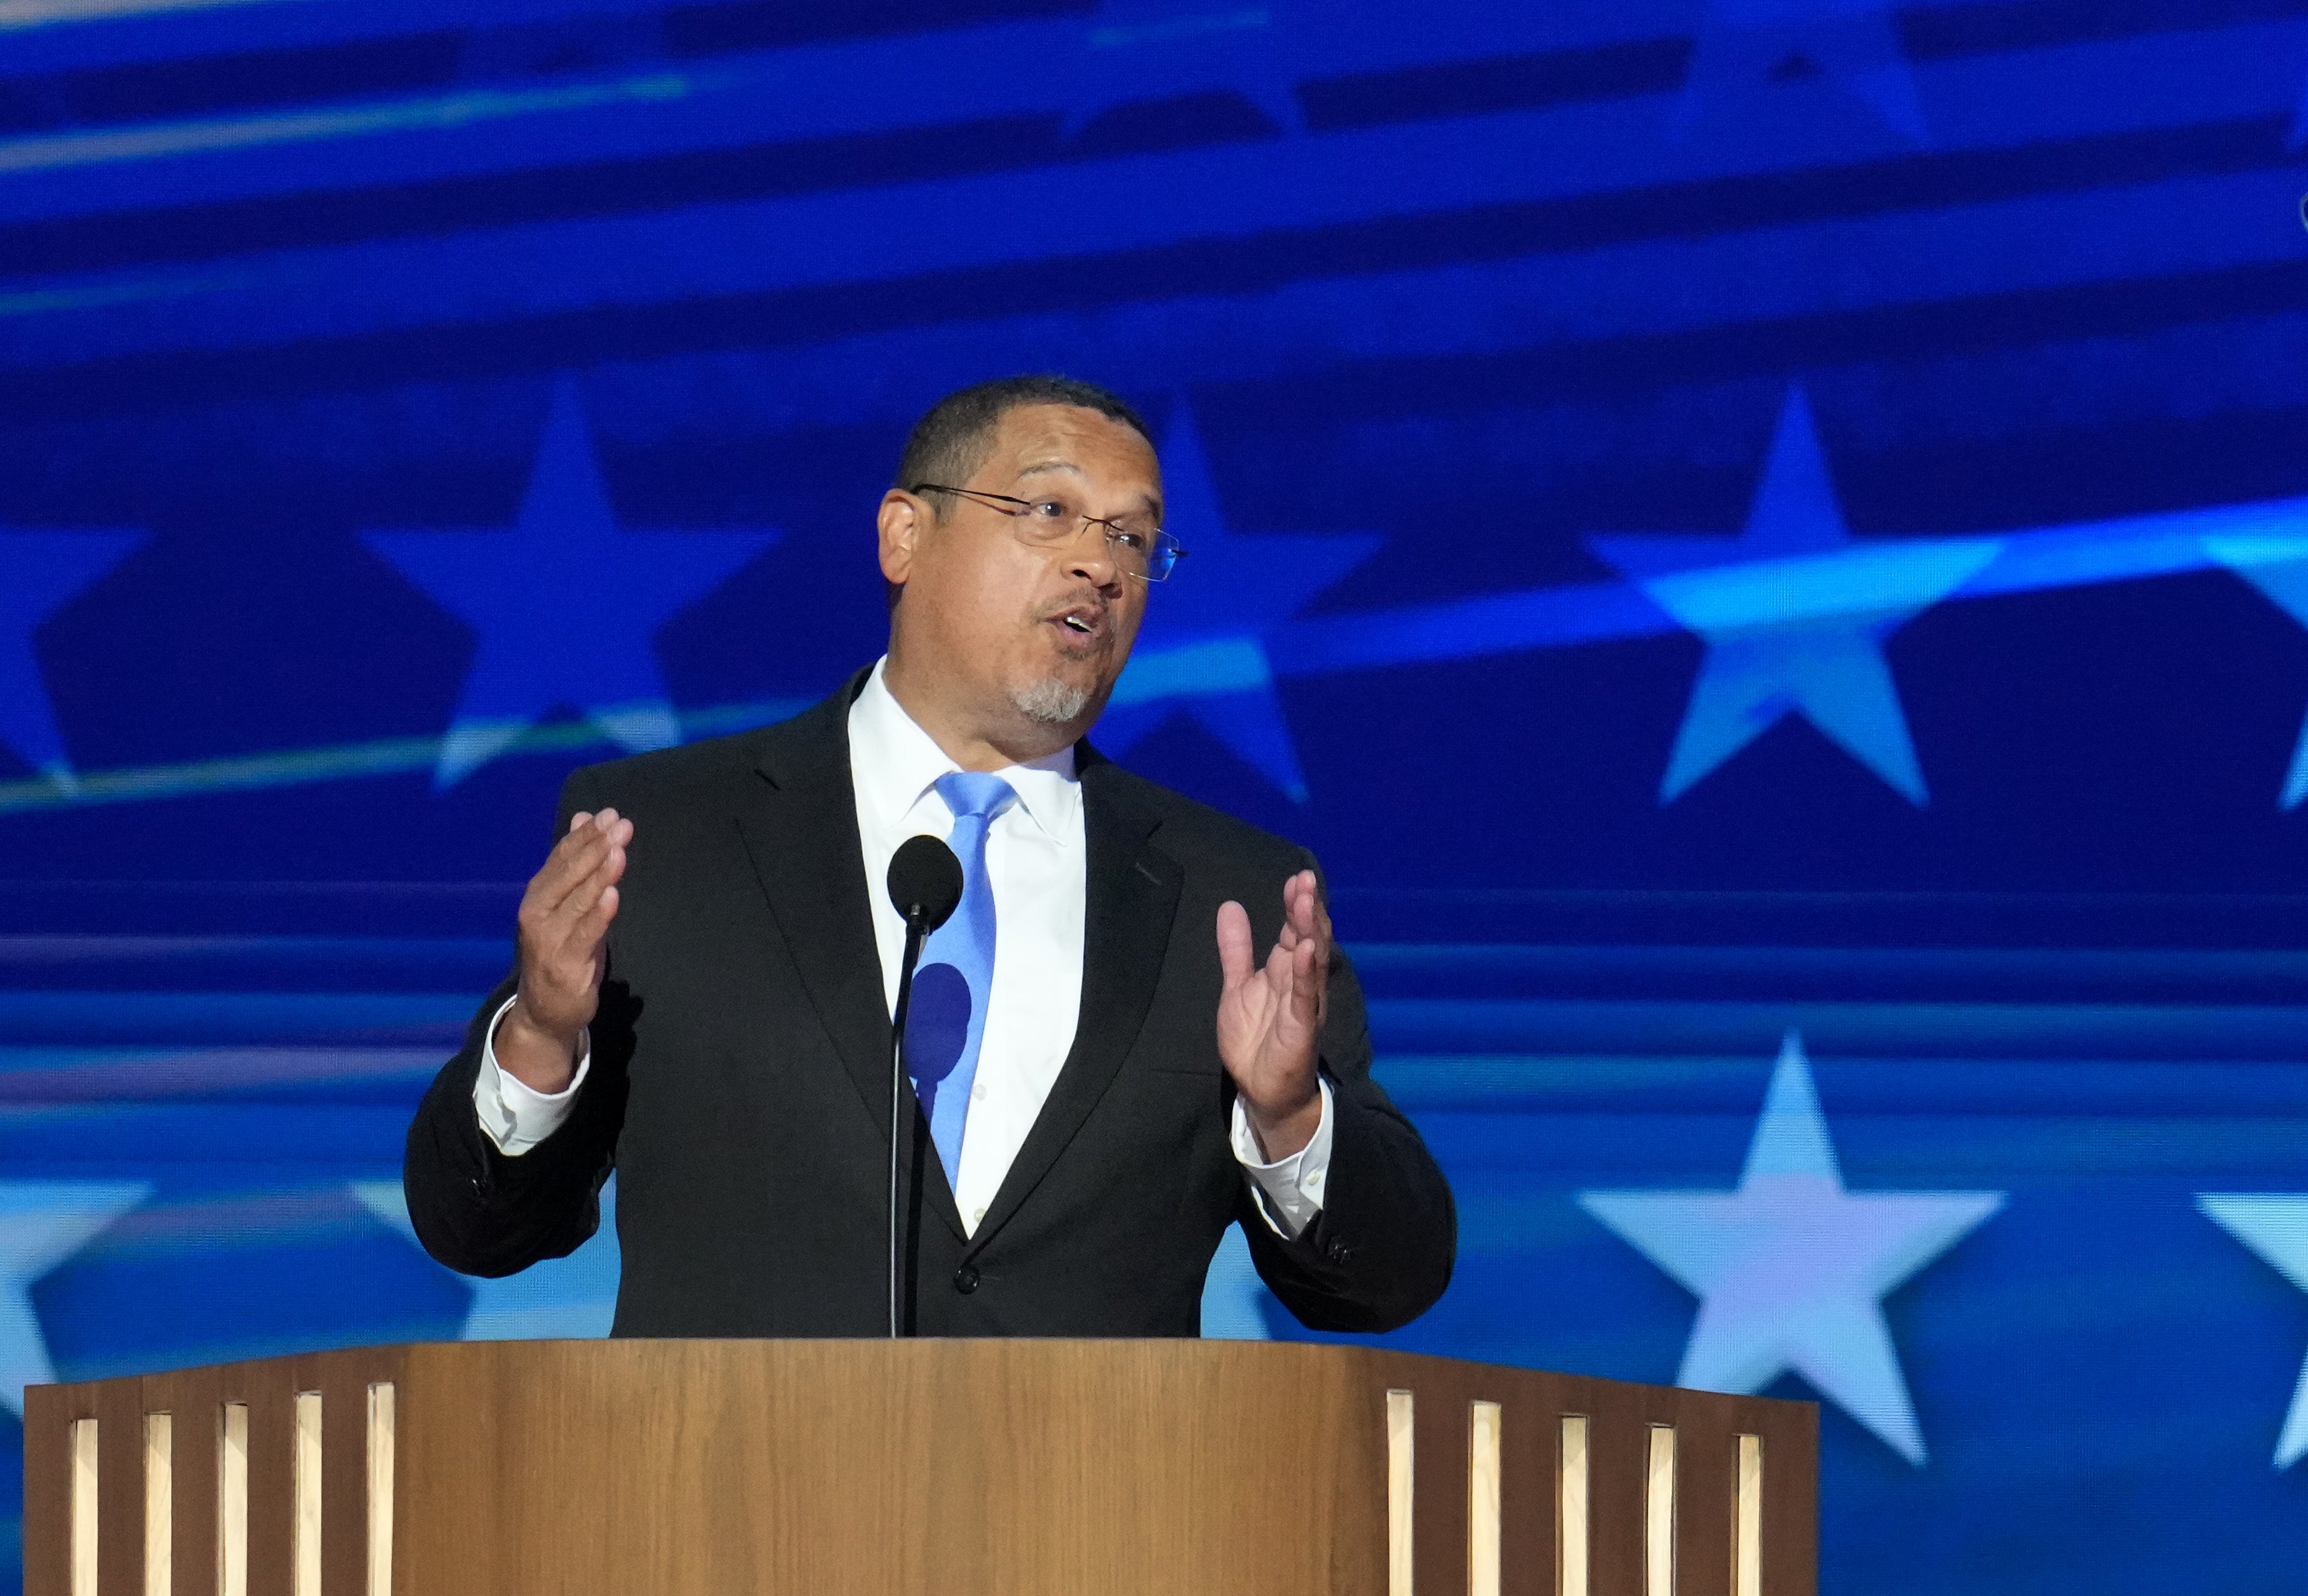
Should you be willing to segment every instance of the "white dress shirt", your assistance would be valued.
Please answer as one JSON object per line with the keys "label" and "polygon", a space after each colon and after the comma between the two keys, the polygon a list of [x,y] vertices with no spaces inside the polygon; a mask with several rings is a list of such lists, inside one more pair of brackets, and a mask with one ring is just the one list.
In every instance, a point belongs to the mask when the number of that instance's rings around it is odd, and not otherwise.
{"label": "white dress shirt", "polygon": [[[996,953],[955,1195],[966,1229],[974,1234],[1049,1093],[1073,1043],[1081,1005],[1086,912],[1086,845],[1081,792],[1071,746],[1052,756],[995,772],[1019,796],[988,827],[986,864],[995,903]],[[851,772],[866,885],[889,1006],[893,1010],[906,929],[883,886],[891,858],[902,842],[918,833],[948,838],[953,818],[934,784],[959,768],[889,694],[878,662],[848,717]],[[1306,1149],[1280,1160],[1262,1160],[1241,1104],[1235,1104],[1231,1140],[1236,1157],[1252,1178],[1266,1222],[1280,1236],[1294,1237],[1321,1210],[1332,1138],[1331,1085],[1322,1081],[1321,1121]],[[589,1048],[566,1090],[539,1094],[496,1065],[493,1038],[503,1007],[492,1021],[473,1094],[481,1128],[503,1152],[516,1157],[542,1142],[567,1118],[590,1067]]]}

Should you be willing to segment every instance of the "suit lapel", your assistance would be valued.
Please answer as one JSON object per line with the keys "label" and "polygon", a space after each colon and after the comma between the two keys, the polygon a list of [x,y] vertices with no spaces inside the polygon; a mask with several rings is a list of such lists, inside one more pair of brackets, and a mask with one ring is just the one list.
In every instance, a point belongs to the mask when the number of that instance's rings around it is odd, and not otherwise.
{"label": "suit lapel", "polygon": [[1084,744],[1080,750],[1087,857],[1083,983],[1077,1032],[1067,1059],[972,1241],[973,1249],[995,1234],[1050,1169],[1111,1084],[1141,1031],[1158,981],[1184,876],[1176,862],[1150,844],[1159,817],[1124,789],[1117,769]]}
{"label": "suit lapel", "polygon": [[[862,673],[831,698],[767,734],[751,788],[740,801],[736,823],[762,888],[813,1005],[876,1129],[889,1125],[891,1024],[865,874],[848,747],[848,710],[864,679]],[[960,1238],[960,1212],[941,1169],[932,1158],[922,1196]],[[908,1141],[918,1134],[920,1116],[908,1090]]]}

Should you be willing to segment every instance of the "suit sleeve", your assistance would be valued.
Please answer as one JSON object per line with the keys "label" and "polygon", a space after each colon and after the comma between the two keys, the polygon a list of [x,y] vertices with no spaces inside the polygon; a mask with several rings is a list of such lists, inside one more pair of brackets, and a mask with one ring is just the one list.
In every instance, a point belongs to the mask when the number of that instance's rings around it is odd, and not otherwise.
{"label": "suit sleeve", "polygon": [[1408,1324],[1439,1300],[1453,1272],[1457,1236],[1454,1202],[1445,1178],[1414,1126],[1371,1076],[1372,1050],[1363,996],[1350,962],[1342,952],[1333,953],[1320,1065],[1332,1084],[1333,1142],[1322,1211],[1296,1239],[1285,1240],[1258,1217],[1245,1180],[1241,1224],[1259,1273],[1277,1297],[1310,1330],[1380,1333]]}
{"label": "suit sleeve", "polygon": [[[458,1053],[444,1066],[425,1095],[408,1134],[402,1174],[408,1210],[418,1239],[433,1257],[458,1272],[491,1277],[511,1274],[539,1260],[567,1255],[590,1238],[599,1224],[598,1192],[610,1172],[624,1109],[624,1065],[631,1049],[631,997],[614,978],[614,935],[609,971],[593,1028],[593,1066],[567,1121],[546,1140],[519,1158],[506,1157],[482,1132],[472,1100],[488,1024],[518,984],[512,974],[479,1005]],[[564,785],[555,835],[564,833],[573,813],[596,807],[589,771],[580,770]]]}

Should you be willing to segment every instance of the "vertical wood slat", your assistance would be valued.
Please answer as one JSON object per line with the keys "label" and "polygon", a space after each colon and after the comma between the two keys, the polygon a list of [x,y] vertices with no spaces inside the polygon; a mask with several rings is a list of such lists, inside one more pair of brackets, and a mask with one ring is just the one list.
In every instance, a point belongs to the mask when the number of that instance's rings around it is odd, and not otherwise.
{"label": "vertical wood slat", "polygon": [[99,1421],[93,1418],[73,1420],[68,1433],[70,1491],[69,1585],[71,1596],[99,1596]]}
{"label": "vertical wood slat", "polygon": [[1734,1497],[1733,1596],[1761,1596],[1762,1582],[1761,1537],[1763,1480],[1763,1439],[1758,1435],[1743,1433],[1736,1435],[1736,1472]]}
{"label": "vertical wood slat", "polygon": [[248,1596],[249,1496],[249,1411],[245,1402],[226,1402],[219,1405],[217,1488],[217,1590],[220,1596]]}
{"label": "vertical wood slat", "polygon": [[1679,1402],[1675,1418],[1675,1493],[1673,1531],[1675,1580],[1678,1589],[1702,1596],[1731,1596],[1734,1546],[1737,1450],[1729,1426],[1703,1418],[1690,1402]]}
{"label": "vertical wood slat", "polygon": [[1469,1574],[1467,1559],[1469,1544],[1468,1501],[1465,1473],[1470,1408],[1477,1396],[1476,1383],[1486,1372],[1461,1364],[1409,1383],[1416,1402],[1414,1453],[1416,1480],[1413,1532],[1415,1578],[1424,1596],[1464,1596]]}
{"label": "vertical wood slat", "polygon": [[148,1411],[170,1412],[171,1575],[175,1589],[186,1596],[216,1596],[217,1472],[219,1464],[214,1374],[207,1370],[192,1370],[144,1377],[139,1382],[140,1402]]}
{"label": "vertical wood slat", "polygon": [[1672,1425],[1653,1424],[1649,1427],[1647,1465],[1644,1497],[1646,1596],[1675,1596],[1675,1484],[1676,1430]]}
{"label": "vertical wood slat", "polygon": [[1510,1381],[1499,1385],[1502,1410],[1500,1440],[1500,1596],[1556,1596],[1559,1403]]}
{"label": "vertical wood slat", "polygon": [[390,1382],[375,1382],[367,1386],[366,1464],[366,1596],[392,1596],[393,1503],[395,1464],[395,1385]]}
{"label": "vertical wood slat", "polygon": [[322,1393],[325,1414],[322,1436],[323,1488],[321,1514],[321,1589],[331,1596],[360,1596],[366,1587],[368,1555],[368,1451],[371,1423],[368,1379],[349,1378],[321,1359],[307,1359],[297,1382]]}
{"label": "vertical wood slat", "polygon": [[1761,1567],[1761,1588],[1766,1596],[1816,1596],[1818,1408],[1810,1403],[1777,1403],[1758,1412],[1752,1428],[1761,1438],[1769,1471],[1768,1485],[1761,1496],[1758,1540]]}
{"label": "vertical wood slat", "polygon": [[322,1596],[323,1400],[321,1392],[298,1392],[294,1400],[292,1427],[292,1486],[294,1507],[291,1527],[292,1596]]}
{"label": "vertical wood slat", "polygon": [[1593,1596],[1641,1596],[1645,1590],[1645,1493],[1648,1473],[1648,1402],[1644,1393],[1598,1389],[1588,1405],[1589,1574]]}
{"label": "vertical wood slat", "polygon": [[69,1428],[74,1404],[71,1394],[52,1386],[28,1386],[24,1399],[25,1467],[23,1476],[22,1561],[24,1596],[70,1596],[72,1451]]}
{"label": "vertical wood slat", "polygon": [[1499,1402],[1478,1400],[1470,1404],[1468,1431],[1468,1596],[1501,1596],[1503,1410]]}
{"label": "vertical wood slat", "polygon": [[250,1596],[291,1596],[295,1587],[296,1512],[296,1395],[309,1386],[297,1366],[305,1359],[291,1358],[268,1368],[258,1366],[240,1392],[248,1410],[247,1567]]}
{"label": "vertical wood slat", "polygon": [[98,1588],[102,1596],[143,1596],[142,1567],[145,1529],[145,1485],[144,1427],[146,1405],[137,1382],[129,1378],[98,1391],[87,1411],[98,1421],[98,1433],[101,1436],[97,1484]]}
{"label": "vertical wood slat", "polygon": [[1566,1413],[1560,1419],[1560,1451],[1557,1467],[1557,1596],[1589,1596],[1589,1544],[1590,1526],[1588,1417]]}
{"label": "vertical wood slat", "polygon": [[1389,1389],[1386,1401],[1388,1554],[1388,1596],[1414,1596],[1415,1399],[1408,1389]]}
{"label": "vertical wood slat", "polygon": [[144,1507],[145,1538],[143,1590],[146,1596],[173,1596],[174,1495],[173,1419],[168,1411],[146,1414],[144,1443]]}

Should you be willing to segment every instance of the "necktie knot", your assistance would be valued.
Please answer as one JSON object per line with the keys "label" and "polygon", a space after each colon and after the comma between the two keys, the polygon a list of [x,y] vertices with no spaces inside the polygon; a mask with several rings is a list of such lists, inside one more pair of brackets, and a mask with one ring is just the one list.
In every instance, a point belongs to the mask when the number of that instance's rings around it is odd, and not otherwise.
{"label": "necktie knot", "polygon": [[940,778],[934,786],[957,821],[968,816],[992,820],[1016,801],[1016,793],[1008,782],[993,773],[955,772]]}

